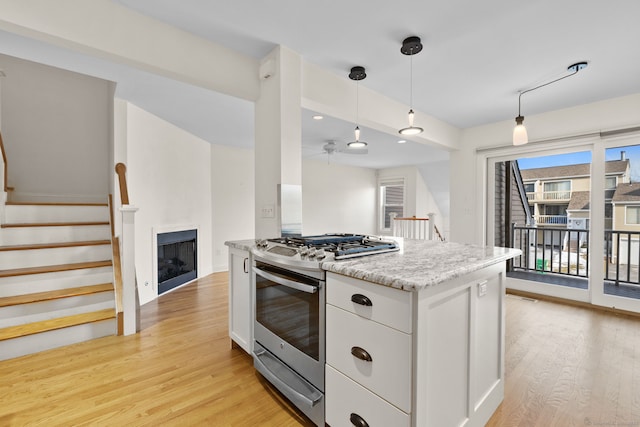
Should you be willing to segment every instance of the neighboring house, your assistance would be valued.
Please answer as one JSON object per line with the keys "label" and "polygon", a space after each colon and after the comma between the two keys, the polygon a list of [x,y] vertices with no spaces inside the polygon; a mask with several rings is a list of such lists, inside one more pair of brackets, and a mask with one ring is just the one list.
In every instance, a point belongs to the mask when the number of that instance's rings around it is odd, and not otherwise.
{"label": "neighboring house", "polygon": [[[589,201],[591,182],[590,163],[581,164],[529,169],[521,171],[527,197],[536,225],[545,227],[562,229],[569,228],[589,228],[588,220],[589,216]],[[612,202],[613,194],[618,185],[630,183],[630,164],[622,151],[621,160],[607,161],[605,168],[606,177],[605,190],[605,229],[611,229],[613,208]]]}
{"label": "neighboring house", "polygon": [[512,243],[511,227],[514,223],[519,226],[529,226],[533,225],[532,211],[529,208],[523,185],[522,175],[517,161],[498,162],[495,166],[495,230],[494,245],[504,247],[510,247]]}
{"label": "neighboring house", "polygon": [[[611,242],[612,254],[619,254],[621,264],[639,265],[640,261],[639,245],[640,241],[640,183],[625,183],[617,186],[612,197],[612,230],[619,231],[611,236]],[[611,258],[615,261],[615,256]]]}

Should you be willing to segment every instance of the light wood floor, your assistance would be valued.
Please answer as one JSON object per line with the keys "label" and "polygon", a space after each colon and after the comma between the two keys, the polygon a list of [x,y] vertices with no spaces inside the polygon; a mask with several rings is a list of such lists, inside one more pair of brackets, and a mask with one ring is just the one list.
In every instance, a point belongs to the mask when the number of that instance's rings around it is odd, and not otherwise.
{"label": "light wood floor", "polygon": [[[306,426],[310,424],[286,402],[253,370],[251,358],[239,349],[231,349],[227,333],[227,273],[217,273],[170,293],[142,307],[142,332],[130,337],[109,337],[7,361],[0,362],[0,426],[42,425],[47,426],[97,425],[102,426]],[[640,320],[542,301],[533,302],[509,296],[507,300],[506,375],[506,398],[488,426],[558,426],[613,425],[640,426]]]}

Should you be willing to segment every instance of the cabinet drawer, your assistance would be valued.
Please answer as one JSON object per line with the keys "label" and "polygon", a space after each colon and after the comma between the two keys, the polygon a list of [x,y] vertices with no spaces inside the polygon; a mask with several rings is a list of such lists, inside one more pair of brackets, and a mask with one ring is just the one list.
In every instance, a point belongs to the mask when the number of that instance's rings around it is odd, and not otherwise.
{"label": "cabinet drawer", "polygon": [[326,312],[326,363],[330,365],[360,384],[406,412],[410,412],[412,379],[411,381],[412,363],[411,354],[412,346],[411,335],[396,330],[366,319],[328,304]]}
{"label": "cabinet drawer", "polygon": [[331,367],[326,365],[326,386],[325,403],[326,423],[332,427],[354,426],[350,420],[352,413],[360,417],[371,427],[387,427],[391,426],[398,427],[410,427],[410,416],[359,385]]}
{"label": "cabinet drawer", "polygon": [[370,319],[406,333],[411,333],[412,305],[412,297],[413,293],[381,285],[374,284],[361,280],[329,272],[327,275],[326,296],[328,303],[368,319]]}

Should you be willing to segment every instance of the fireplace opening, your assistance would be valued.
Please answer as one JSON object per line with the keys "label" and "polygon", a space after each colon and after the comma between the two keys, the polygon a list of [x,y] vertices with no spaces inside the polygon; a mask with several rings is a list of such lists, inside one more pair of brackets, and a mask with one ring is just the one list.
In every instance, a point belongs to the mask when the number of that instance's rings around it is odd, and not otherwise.
{"label": "fireplace opening", "polygon": [[161,294],[181,285],[197,278],[197,230],[189,230],[157,234],[158,282],[158,293]]}

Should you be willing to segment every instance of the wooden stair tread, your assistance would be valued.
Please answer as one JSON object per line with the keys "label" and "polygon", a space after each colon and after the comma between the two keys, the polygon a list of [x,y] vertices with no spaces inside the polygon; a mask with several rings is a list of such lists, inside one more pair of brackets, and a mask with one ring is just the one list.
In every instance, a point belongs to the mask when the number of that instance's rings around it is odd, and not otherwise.
{"label": "wooden stair tread", "polygon": [[103,261],[97,261],[77,263],[35,267],[3,270],[0,270],[0,278],[5,277],[28,275],[75,270],[82,269],[106,267],[112,266],[112,260],[105,260]]}
{"label": "wooden stair tread", "polygon": [[55,300],[65,298],[92,294],[104,292],[114,291],[114,287],[112,283],[104,283],[102,284],[90,285],[78,287],[41,292],[0,298],[0,307],[5,307],[31,303]]}
{"label": "wooden stair tread", "polygon": [[108,205],[107,203],[97,202],[43,202],[11,201],[7,201],[5,205],[30,206],[96,206],[107,207]]}
{"label": "wooden stair tread", "polygon": [[0,252],[5,251],[23,250],[42,249],[64,248],[71,247],[89,246],[110,245],[110,240],[93,240],[91,241],[87,241],[65,242],[57,243],[35,244],[16,245],[8,246],[0,246]]}
{"label": "wooden stair tread", "polygon": [[93,221],[89,222],[60,222],[38,223],[12,223],[2,224],[1,227],[4,228],[31,227],[52,227],[59,226],[86,226],[105,225],[109,225],[109,221]]}
{"label": "wooden stair tread", "polygon": [[0,341],[64,328],[79,325],[107,320],[115,319],[115,309],[105,309],[102,310],[57,318],[21,325],[14,326],[0,329]]}

